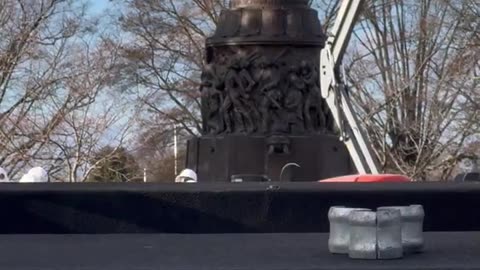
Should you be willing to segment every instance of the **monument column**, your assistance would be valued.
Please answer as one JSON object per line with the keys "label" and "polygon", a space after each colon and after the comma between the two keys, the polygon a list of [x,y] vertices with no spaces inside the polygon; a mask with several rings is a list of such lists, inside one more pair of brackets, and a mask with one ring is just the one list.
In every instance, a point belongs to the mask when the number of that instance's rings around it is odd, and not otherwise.
{"label": "monument column", "polygon": [[230,9],[222,11],[215,34],[206,41],[206,64],[202,74],[202,84],[201,88],[203,129],[201,137],[192,139],[188,142],[187,159],[187,167],[197,171],[199,181],[230,181],[232,175],[241,174],[266,175],[273,181],[278,181],[282,167],[288,163],[296,163],[301,167],[294,170],[290,180],[297,181],[314,181],[324,178],[352,173],[355,171],[345,147],[334,133],[333,119],[326,103],[321,97],[319,79],[319,55],[326,39],[319,22],[317,12],[308,6],[308,0],[232,0]]}

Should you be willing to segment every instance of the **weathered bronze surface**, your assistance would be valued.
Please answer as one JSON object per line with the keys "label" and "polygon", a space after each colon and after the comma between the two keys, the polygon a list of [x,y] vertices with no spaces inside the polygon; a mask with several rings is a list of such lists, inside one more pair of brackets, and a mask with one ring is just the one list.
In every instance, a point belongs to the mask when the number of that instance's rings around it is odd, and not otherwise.
{"label": "weathered bronze surface", "polygon": [[[211,176],[219,174],[208,171],[213,170],[225,171],[219,179],[228,180],[232,174],[266,174],[273,180],[279,179],[282,162],[298,162],[303,176],[312,180],[344,174],[351,172],[351,168],[348,155],[341,144],[332,143],[334,134],[333,119],[325,101],[321,98],[319,79],[319,59],[320,49],[324,46],[325,38],[316,11],[308,6],[308,0],[232,0],[230,9],[222,11],[215,33],[206,41],[206,55],[201,88],[202,102],[203,136],[189,143],[187,166],[199,171],[199,181],[215,181]],[[327,162],[320,156],[316,156],[321,160],[312,160],[311,153],[298,151],[308,146],[313,150],[337,149],[326,164],[337,162],[343,163],[340,170],[336,172],[327,169],[324,173],[309,169],[322,162]],[[244,152],[249,154],[243,168],[222,158],[216,165],[212,163],[216,156],[243,155],[232,150],[235,143],[228,136],[233,136],[245,146]],[[212,138],[222,150],[212,147],[207,152],[202,146],[211,144]],[[252,160],[256,160],[254,164],[246,164]],[[240,141],[239,136],[244,136]]]}
{"label": "weathered bronze surface", "polygon": [[321,99],[319,83],[319,50],[324,44],[325,40],[316,11],[308,7],[307,0],[233,0],[231,10],[222,11],[215,34],[207,40],[207,57],[202,79],[202,96],[204,127],[204,134],[216,135],[221,134],[284,134],[295,135],[319,132],[324,133],[333,131],[333,121],[325,102]]}
{"label": "weathered bronze surface", "polygon": [[203,74],[202,97],[204,124],[204,134],[216,135],[221,134],[290,134],[294,135],[333,132],[333,119],[324,100],[322,100],[320,93],[318,67],[318,51],[315,47],[299,48],[267,45],[263,46],[254,45],[245,47],[233,46],[210,47],[212,57],[206,66]]}

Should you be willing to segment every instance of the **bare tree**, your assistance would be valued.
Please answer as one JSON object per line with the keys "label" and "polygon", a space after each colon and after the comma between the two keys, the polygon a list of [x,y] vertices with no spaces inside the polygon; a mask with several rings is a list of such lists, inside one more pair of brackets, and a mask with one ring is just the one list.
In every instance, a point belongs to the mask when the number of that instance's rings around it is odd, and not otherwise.
{"label": "bare tree", "polygon": [[472,1],[446,0],[441,1],[378,0],[370,2],[364,13],[364,18],[355,32],[355,39],[349,50],[350,58],[346,66],[349,81],[352,86],[352,94],[374,144],[374,148],[385,170],[403,173],[423,181],[433,172],[441,172],[438,176],[442,179],[449,179],[457,163],[466,155],[464,145],[479,134],[477,101],[479,88],[479,82],[473,79],[479,71],[478,18]]}
{"label": "bare tree", "polygon": [[159,132],[159,129],[154,127],[149,129],[144,129],[144,131],[138,138],[136,150],[137,151],[136,158],[141,167],[146,168],[147,177],[149,182],[173,182],[177,174],[184,169],[185,163],[186,138],[185,134],[178,134],[177,152],[177,156],[175,156],[173,138],[174,134],[173,129],[167,129],[163,126],[163,132]]}
{"label": "bare tree", "polygon": [[[79,151],[79,149],[90,148],[95,145],[114,122],[113,111],[101,99],[112,84],[117,53],[117,46],[102,37],[95,26],[99,23],[86,15],[87,6],[84,1],[60,0],[4,0],[0,6],[0,142],[0,165],[7,168],[12,179],[27,166],[42,166],[50,170],[52,177],[58,176],[65,180],[75,181],[79,164],[84,161],[88,151]],[[68,169],[64,168],[65,163],[70,165]],[[101,115],[102,120],[94,117]],[[72,158],[76,161],[71,165]]]}
{"label": "bare tree", "polygon": [[341,1],[342,0],[316,0],[318,1],[311,0],[309,4],[313,8],[314,8],[318,11],[319,15],[320,21],[322,24],[324,30],[328,35],[328,31],[333,25],[337,16],[336,16],[340,7]]}
{"label": "bare tree", "polygon": [[138,94],[138,99],[143,103],[151,114],[160,116],[170,122],[181,125],[185,131],[192,135],[198,134],[201,129],[201,118],[199,113],[200,103],[199,95],[200,75],[203,64],[204,44],[206,37],[212,33],[220,11],[226,1],[216,0],[167,1],[149,1],[127,0],[125,6],[126,12],[120,19],[121,27],[127,34],[126,42],[122,45],[125,58],[125,77],[136,87],[131,90]]}

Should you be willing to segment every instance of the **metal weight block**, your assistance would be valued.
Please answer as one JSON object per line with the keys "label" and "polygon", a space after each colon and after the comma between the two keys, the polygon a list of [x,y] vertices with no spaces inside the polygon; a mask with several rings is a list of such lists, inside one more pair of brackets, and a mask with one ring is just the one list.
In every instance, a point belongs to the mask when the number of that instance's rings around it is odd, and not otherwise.
{"label": "metal weight block", "polygon": [[382,209],[377,211],[376,216],[377,220],[376,222],[377,230],[376,234],[377,248],[377,259],[395,259],[403,257],[402,238],[402,230],[401,215],[400,210],[396,209]]}
{"label": "metal weight block", "polygon": [[354,210],[350,212],[348,220],[350,225],[350,237],[348,253],[350,258],[355,259],[377,259],[377,253],[376,248],[377,244],[376,237],[377,230],[376,225],[376,214],[374,211],[366,210]]}
{"label": "metal weight block", "polygon": [[328,217],[330,226],[330,231],[328,243],[328,247],[330,252],[336,254],[348,254],[349,245],[350,241],[350,232],[349,215],[352,210],[368,210],[370,209],[358,208],[350,208],[342,206],[334,206],[329,209]]}
{"label": "metal weight block", "polygon": [[402,242],[404,253],[414,253],[421,252],[424,246],[423,227],[424,216],[425,216],[424,210],[422,205],[412,205],[408,206],[396,206],[380,207],[376,210],[395,209],[399,210],[401,214],[402,226]]}

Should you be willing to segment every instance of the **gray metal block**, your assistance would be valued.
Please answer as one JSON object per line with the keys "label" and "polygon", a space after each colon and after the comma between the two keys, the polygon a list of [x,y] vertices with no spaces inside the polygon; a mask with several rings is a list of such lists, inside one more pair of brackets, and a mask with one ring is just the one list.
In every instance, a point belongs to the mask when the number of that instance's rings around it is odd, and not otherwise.
{"label": "gray metal block", "polygon": [[376,244],[376,214],[374,211],[364,210],[352,210],[349,216],[350,232],[349,257],[353,259],[377,259]]}
{"label": "gray metal block", "polygon": [[401,215],[400,210],[396,209],[382,209],[377,211],[376,215],[377,219],[377,231],[376,235],[377,247],[377,259],[395,259],[403,257],[402,238],[402,230]]}
{"label": "gray metal block", "polygon": [[349,208],[342,206],[334,206],[329,209],[328,217],[330,224],[330,231],[328,245],[330,252],[336,254],[348,254],[348,252],[350,241],[350,233],[349,214],[354,210],[368,210],[370,209],[358,208]]}
{"label": "gray metal block", "polygon": [[397,206],[379,207],[376,212],[369,209],[359,208],[350,208],[342,206],[334,206],[329,209],[328,217],[330,222],[330,232],[328,244],[330,252],[336,254],[348,254],[351,259],[395,259],[402,258],[405,253],[417,252],[422,251],[424,243],[423,236],[423,227],[424,211],[422,205],[411,205],[409,206]]}
{"label": "gray metal block", "polygon": [[395,206],[381,207],[376,210],[395,209],[400,210],[402,222],[402,242],[403,248],[405,253],[411,253],[422,252],[424,247],[423,228],[424,210],[422,205],[412,205],[408,206]]}

